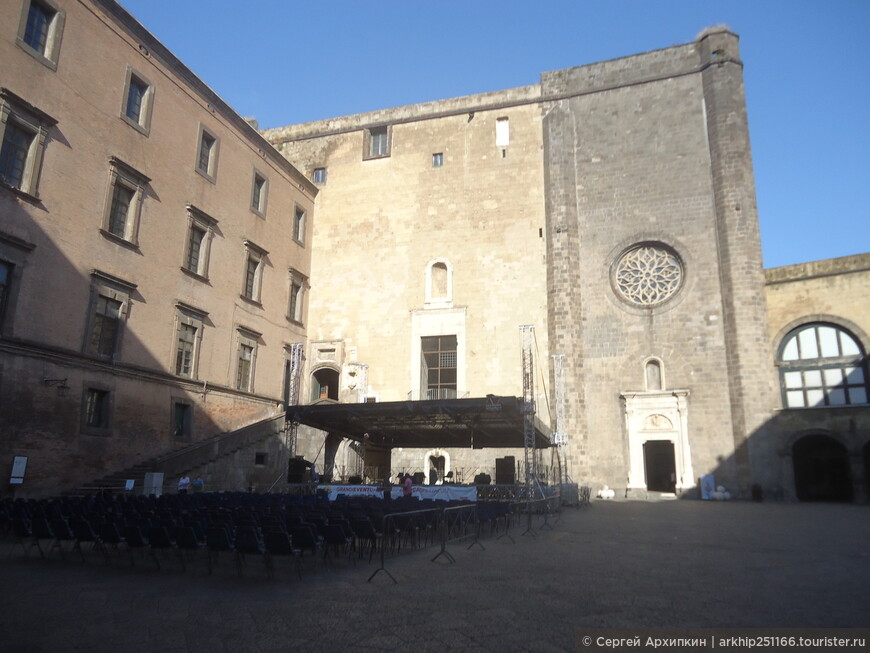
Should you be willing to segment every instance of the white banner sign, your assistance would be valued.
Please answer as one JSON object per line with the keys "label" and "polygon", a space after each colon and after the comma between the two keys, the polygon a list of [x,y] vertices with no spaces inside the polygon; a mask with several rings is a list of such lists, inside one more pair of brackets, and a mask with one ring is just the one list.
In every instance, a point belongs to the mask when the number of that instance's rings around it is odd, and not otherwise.
{"label": "white banner sign", "polygon": [[[470,486],[437,485],[433,486],[421,485],[413,487],[413,496],[423,499],[462,500],[476,501],[476,487]],[[341,494],[346,496],[369,497],[383,497],[383,487],[370,485],[330,485],[319,485],[318,490],[327,490],[329,499],[333,501]],[[391,498],[398,498],[402,496],[402,488],[396,485],[391,488]]]}

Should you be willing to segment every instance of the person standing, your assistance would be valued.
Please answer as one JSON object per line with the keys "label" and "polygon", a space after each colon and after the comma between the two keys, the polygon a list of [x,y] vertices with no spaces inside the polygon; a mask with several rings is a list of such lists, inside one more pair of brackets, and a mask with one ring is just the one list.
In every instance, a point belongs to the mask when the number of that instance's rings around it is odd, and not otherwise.
{"label": "person standing", "polygon": [[188,475],[184,473],[178,482],[178,494],[187,494],[189,488],[191,484],[191,481]]}
{"label": "person standing", "polygon": [[204,481],[201,475],[198,475],[192,483],[192,488],[194,493],[198,493],[204,491]]}
{"label": "person standing", "polygon": [[410,474],[406,473],[403,480],[403,497],[411,497],[413,490],[413,480]]}

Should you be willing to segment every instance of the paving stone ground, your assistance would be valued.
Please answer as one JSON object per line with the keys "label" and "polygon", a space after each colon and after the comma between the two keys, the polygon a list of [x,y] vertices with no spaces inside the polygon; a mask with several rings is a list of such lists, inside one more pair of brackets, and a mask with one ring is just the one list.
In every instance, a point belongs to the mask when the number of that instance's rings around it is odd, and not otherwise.
{"label": "paving stone ground", "polygon": [[584,628],[691,627],[870,627],[870,507],[849,505],[673,501],[665,502],[597,502],[587,507],[566,509],[552,528],[541,528],[541,519],[535,519],[535,534],[520,535],[527,528],[524,520],[510,531],[514,539],[484,539],[485,550],[462,543],[450,544],[454,564],[443,557],[431,562],[438,549],[421,550],[385,561],[397,585],[383,572],[366,582],[378,564],[345,560],[311,569],[310,559],[300,581],[290,565],[281,565],[273,580],[259,561],[250,560],[239,578],[228,558],[209,576],[204,559],[192,563],[184,574],[176,560],[165,559],[161,570],[148,558],[131,567],[124,554],[106,565],[96,553],[83,563],[73,556],[26,557],[10,538],[0,543],[0,651],[27,653],[78,651],[124,653],[143,651],[169,653],[324,651],[401,651],[536,652],[579,651],[578,635]]}

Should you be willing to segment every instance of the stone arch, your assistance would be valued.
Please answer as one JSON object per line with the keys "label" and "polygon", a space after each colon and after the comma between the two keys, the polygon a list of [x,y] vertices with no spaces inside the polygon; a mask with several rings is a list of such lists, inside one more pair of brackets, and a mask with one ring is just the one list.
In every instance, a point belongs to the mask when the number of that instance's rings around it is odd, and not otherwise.
{"label": "stone arch", "polygon": [[830,435],[816,432],[794,440],[791,447],[793,461],[796,497],[801,501],[817,501],[852,502],[854,495],[849,452],[844,444]]}
{"label": "stone arch", "polygon": [[323,399],[330,399],[336,401],[339,399],[339,382],[340,374],[338,369],[332,366],[324,365],[313,370],[311,374],[311,400],[315,401]]}
{"label": "stone arch", "polygon": [[664,367],[661,359],[654,357],[649,357],[643,362],[644,386],[646,391],[661,391],[665,389],[665,384]]}
{"label": "stone arch", "polygon": [[[437,473],[437,477],[436,484],[441,484],[446,476],[451,470],[451,458],[449,452],[438,448],[424,452],[422,469],[426,471],[425,483],[430,485],[430,470],[436,469]],[[440,459],[440,470],[438,460]]]}
{"label": "stone arch", "polygon": [[424,300],[426,306],[451,306],[453,301],[453,266],[448,259],[440,257],[431,259],[427,264],[425,274],[425,296]]}

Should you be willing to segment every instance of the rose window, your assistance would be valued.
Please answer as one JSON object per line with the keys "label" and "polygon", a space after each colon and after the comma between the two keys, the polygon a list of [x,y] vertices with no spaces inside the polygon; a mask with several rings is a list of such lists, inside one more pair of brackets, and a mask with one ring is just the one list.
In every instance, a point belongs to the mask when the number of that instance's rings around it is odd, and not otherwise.
{"label": "rose window", "polygon": [[647,307],[656,305],[668,299],[676,293],[682,283],[683,269],[679,258],[673,251],[662,245],[646,244],[634,247],[621,256],[615,268],[614,281],[617,289],[624,299],[633,304]]}

